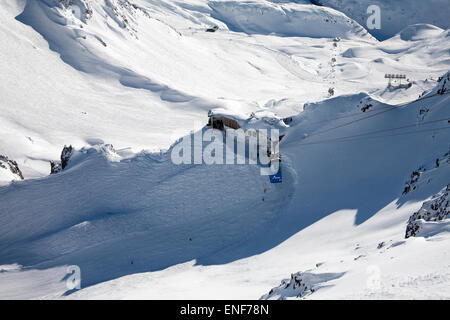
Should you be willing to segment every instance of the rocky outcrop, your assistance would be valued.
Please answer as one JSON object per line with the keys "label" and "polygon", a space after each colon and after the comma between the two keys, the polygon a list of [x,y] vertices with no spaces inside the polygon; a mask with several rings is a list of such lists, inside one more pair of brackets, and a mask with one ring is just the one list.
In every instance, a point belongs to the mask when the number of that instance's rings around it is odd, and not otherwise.
{"label": "rocky outcrop", "polygon": [[438,80],[439,84],[438,87],[437,94],[441,94],[441,95],[449,92],[450,90],[450,73],[448,73],[442,77],[441,76]]}
{"label": "rocky outcrop", "polygon": [[61,165],[62,169],[65,169],[68,163],[73,152],[73,149],[71,145],[68,147],[64,146],[64,147],[61,154]]}
{"label": "rocky outcrop", "polygon": [[[425,182],[420,181],[425,180],[423,181],[430,180],[430,176],[427,177],[427,175],[431,174],[430,172],[441,167],[441,165],[450,166],[450,150],[441,157],[437,157],[432,161],[425,165],[422,165],[412,172],[409,179],[405,183],[404,189],[403,190],[402,195],[406,195],[412,191],[418,189],[419,185]],[[425,176],[425,178],[421,177]]]}
{"label": "rocky outcrop", "polygon": [[70,145],[69,147],[65,146],[64,147],[61,154],[60,158],[60,162],[56,161],[50,161],[51,170],[50,174],[55,174],[60,172],[66,168],[74,151],[72,146]]}
{"label": "rocky outcrop", "polygon": [[84,22],[85,23],[91,18],[93,14],[93,10],[89,1],[83,0],[58,0],[59,4],[62,8],[69,9],[75,17]]}
{"label": "rocky outcrop", "polygon": [[372,98],[368,97],[364,97],[359,103],[358,107],[362,112],[366,112],[367,111],[373,107]]}
{"label": "rocky outcrop", "polygon": [[439,222],[449,218],[450,185],[449,183],[446,187],[437,194],[433,196],[431,200],[425,201],[419,211],[416,212],[410,217],[407,225],[405,238],[413,237],[420,235],[422,230],[424,226],[428,222]]}
{"label": "rocky outcrop", "polygon": [[412,214],[409,219],[407,224],[405,238],[420,236],[428,237],[446,231],[450,231],[449,207],[450,193],[450,184],[448,180],[450,169],[450,150],[442,156],[434,158],[429,156],[428,162],[412,172],[411,176],[404,189],[403,195],[410,193],[415,193],[419,190],[425,190],[435,183],[439,183],[435,190],[442,189],[438,193],[431,196],[424,194],[429,197],[422,204],[420,209]]}
{"label": "rocky outcrop", "polygon": [[55,174],[61,172],[62,168],[61,169],[61,164],[59,162],[55,161],[50,161],[51,171],[50,169],[50,174]]}
{"label": "rocky outcrop", "polygon": [[402,193],[404,195],[408,194],[411,190],[415,190],[416,188],[416,184],[418,181],[420,177],[425,170],[425,168],[421,167],[416,170],[415,170],[411,173],[410,180],[406,182],[404,189]]}
{"label": "rocky outcrop", "polygon": [[103,142],[92,146],[83,148],[76,150],[71,146],[64,146],[61,153],[60,161],[50,161],[51,170],[50,174],[55,174],[67,169],[67,167],[75,165],[80,162],[87,158],[89,154],[96,153],[100,154],[109,161],[120,161],[120,156],[116,152],[112,144],[104,144]]}
{"label": "rocky outcrop", "polygon": [[282,280],[280,285],[270,290],[269,293],[260,298],[263,300],[268,299],[272,299],[283,300],[288,297],[295,297],[300,298],[311,294],[314,292],[314,288],[308,282],[303,279],[303,274],[300,272],[291,275],[290,279],[286,279]]}
{"label": "rocky outcrop", "polygon": [[4,169],[9,171],[20,180],[24,180],[23,174],[22,173],[16,161],[12,160],[10,160],[7,156],[1,155],[0,156],[0,169]]}
{"label": "rocky outcrop", "polygon": [[263,295],[260,299],[263,300],[284,300],[290,298],[302,298],[310,295],[322,287],[324,283],[337,279],[344,275],[344,273],[322,273],[302,272],[298,272],[291,275],[290,279],[286,279],[282,280],[280,285],[270,290],[268,294]]}

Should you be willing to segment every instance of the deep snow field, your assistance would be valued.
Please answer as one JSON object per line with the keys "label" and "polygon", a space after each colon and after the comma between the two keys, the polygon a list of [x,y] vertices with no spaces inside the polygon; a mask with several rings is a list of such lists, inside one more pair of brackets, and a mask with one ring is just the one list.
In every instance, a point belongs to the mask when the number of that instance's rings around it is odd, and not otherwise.
{"label": "deep snow field", "polygon": [[[434,0],[425,8],[422,1],[330,1],[86,0],[12,0],[0,2],[0,288],[0,299],[450,299],[450,217],[448,213],[450,181],[450,38],[448,1]],[[279,146],[282,157],[283,183],[272,185],[257,165],[173,164],[170,152],[185,138],[204,132],[209,110],[235,118],[243,129],[275,128],[285,135]],[[365,25],[367,3],[381,3],[382,29],[368,30]],[[67,166],[60,173],[50,174],[50,161],[58,161],[64,145],[74,148]],[[81,269],[81,290],[67,287],[69,265]],[[406,74],[402,87],[396,79],[390,88],[384,74]],[[217,24],[217,32],[204,32]]]}

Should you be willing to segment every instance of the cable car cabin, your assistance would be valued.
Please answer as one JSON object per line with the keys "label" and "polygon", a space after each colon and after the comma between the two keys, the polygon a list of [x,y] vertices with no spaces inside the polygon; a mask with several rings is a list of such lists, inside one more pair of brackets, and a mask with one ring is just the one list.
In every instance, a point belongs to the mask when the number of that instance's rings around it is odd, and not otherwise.
{"label": "cable car cabin", "polygon": [[225,128],[226,127],[234,129],[239,129],[240,127],[239,123],[236,120],[222,116],[210,116],[209,118],[208,125],[215,129],[224,130]]}

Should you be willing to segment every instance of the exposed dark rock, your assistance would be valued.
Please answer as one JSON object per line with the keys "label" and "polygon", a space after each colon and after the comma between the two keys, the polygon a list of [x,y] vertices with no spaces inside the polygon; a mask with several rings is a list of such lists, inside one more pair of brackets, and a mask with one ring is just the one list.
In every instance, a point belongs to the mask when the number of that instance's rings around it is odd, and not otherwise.
{"label": "exposed dark rock", "polygon": [[54,161],[50,161],[51,170],[50,174],[54,174],[58,173],[62,170],[61,165],[59,162]]}
{"label": "exposed dark rock", "polygon": [[[441,158],[437,158],[425,166],[425,165],[420,166],[420,167],[412,172],[409,180],[405,182],[405,186],[403,190],[402,194],[405,195],[412,191],[417,189],[419,186],[419,181],[424,173],[430,172],[431,169],[438,168],[442,167],[443,164],[446,165],[450,164],[450,151],[447,151]],[[421,179],[425,181],[427,179]]]}
{"label": "exposed dark rock", "polygon": [[445,219],[449,216],[450,188],[450,184],[449,184],[429,201],[425,201],[419,211],[415,212],[409,219],[406,230],[405,238],[408,238],[412,236],[416,236],[420,233],[423,222],[437,222],[441,221]]}
{"label": "exposed dark rock", "polygon": [[288,125],[293,122],[293,117],[287,117],[282,119],[285,124]]}
{"label": "exposed dark rock", "polygon": [[220,28],[216,25],[210,28],[206,29],[206,32],[215,32]]}
{"label": "exposed dark rock", "polygon": [[365,112],[370,109],[373,105],[370,103],[368,104],[367,104],[363,107],[361,109],[362,112]]}
{"label": "exposed dark rock", "polygon": [[[439,233],[446,228],[447,223],[435,223],[449,218],[450,184],[447,184],[439,193],[434,195],[431,199],[423,202],[421,208],[410,216],[407,224],[405,238],[416,236],[421,233],[425,236]],[[423,186],[427,185],[432,181],[434,177],[446,175],[450,164],[450,150],[441,157],[435,158],[435,160],[431,160],[426,164],[413,171],[408,182],[407,180],[403,193],[404,195]]]}
{"label": "exposed dark rock", "polygon": [[[296,293],[298,298],[308,295],[314,292],[314,288],[310,285],[303,279],[303,275],[300,271],[299,273],[291,274],[290,280],[289,281],[283,280],[279,287],[277,288],[281,288],[285,290],[289,289]],[[269,294],[273,294],[274,290],[275,289],[271,289]]]}
{"label": "exposed dark rock", "polygon": [[65,146],[64,147],[61,154],[61,165],[62,169],[65,169],[73,153],[73,147],[70,145],[69,147]]}
{"label": "exposed dark rock", "polygon": [[407,181],[402,194],[404,195],[408,194],[411,190],[415,190],[416,188],[416,184],[418,181],[420,177],[425,170],[425,168],[424,167],[420,167],[420,168],[412,172],[411,177],[409,181]]}
{"label": "exposed dark rock", "polygon": [[73,153],[73,147],[70,145],[69,147],[65,146],[64,147],[61,154],[60,158],[60,162],[56,161],[50,161],[51,170],[50,174],[55,174],[60,172],[67,167],[68,164]]}
{"label": "exposed dark rock", "polygon": [[309,295],[314,293],[322,287],[324,283],[342,277],[345,273],[315,273],[307,271],[305,272],[298,272],[291,275],[290,279],[284,279],[278,287],[273,288],[266,294],[261,297],[261,300],[275,299],[282,300],[294,297],[298,298],[302,298]]}
{"label": "exposed dark rock", "polygon": [[10,171],[15,175],[21,179],[19,180],[24,180],[23,174],[22,173],[16,161],[12,160],[11,160],[6,156],[0,155],[0,167],[4,169],[6,169]]}
{"label": "exposed dark rock", "polygon": [[440,77],[438,81],[439,83],[439,89],[437,90],[437,94],[443,95],[444,94],[448,92],[449,92],[450,82],[450,73],[448,73],[442,77]]}

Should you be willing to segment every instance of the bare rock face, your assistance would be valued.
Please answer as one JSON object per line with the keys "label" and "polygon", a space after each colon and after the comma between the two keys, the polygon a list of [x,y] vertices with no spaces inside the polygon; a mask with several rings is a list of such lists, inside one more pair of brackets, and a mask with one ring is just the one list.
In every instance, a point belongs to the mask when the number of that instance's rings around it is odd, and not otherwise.
{"label": "bare rock face", "polygon": [[17,176],[20,180],[24,180],[23,174],[22,173],[16,161],[12,160],[11,160],[6,156],[0,155],[0,168],[5,169],[11,171],[13,175]]}
{"label": "bare rock face", "polygon": [[412,172],[410,180],[406,182],[404,189],[402,194],[404,195],[408,194],[411,190],[415,190],[416,188],[416,184],[419,180],[419,179],[425,170],[425,168],[421,167],[420,168]]}
{"label": "bare rock face", "polygon": [[437,194],[429,201],[425,201],[419,211],[416,212],[410,217],[407,225],[405,238],[407,238],[420,235],[420,234],[427,222],[440,222],[449,217],[450,188],[450,184],[449,184]]}
{"label": "bare rock face", "polygon": [[282,300],[288,297],[295,297],[300,298],[311,294],[314,292],[314,288],[302,277],[302,272],[296,273],[291,275],[290,279],[284,279],[279,286],[270,290],[268,294],[262,297],[262,299],[273,299],[273,298]]}
{"label": "bare rock face", "polygon": [[443,166],[448,168],[450,165],[450,150],[442,156],[436,158],[425,165],[422,165],[412,172],[409,179],[405,183],[405,185],[402,194],[403,196],[420,188],[420,186],[429,183],[433,179],[433,175],[432,171],[435,169],[441,169]]}
{"label": "bare rock face", "polygon": [[55,174],[61,172],[62,168],[61,169],[61,164],[59,162],[55,161],[50,161],[50,163],[51,169],[50,174]]}
{"label": "bare rock face", "polygon": [[[322,287],[327,285],[327,282],[343,277],[344,273],[315,273],[308,271],[304,272],[298,272],[291,275],[290,279],[284,279],[279,286],[271,289],[268,294],[263,295],[260,299],[263,300],[282,300],[294,298],[302,298],[312,294]],[[320,264],[316,265],[320,267]]]}
{"label": "bare rock face", "polygon": [[422,203],[421,207],[418,211],[413,213],[410,217],[407,224],[405,238],[420,236],[426,237],[435,235],[446,231],[450,231],[449,207],[450,197],[450,184],[448,180],[448,176],[450,168],[450,150],[442,156],[434,159],[430,158],[428,162],[412,172],[410,179],[406,183],[403,193],[404,196],[409,193],[413,193],[437,181],[441,190],[430,198]]}
{"label": "bare rock face", "polygon": [[89,1],[83,0],[59,0],[59,3],[61,7],[68,9],[70,9],[74,15],[85,23],[91,18],[93,14],[93,10],[90,5]]}
{"label": "bare rock face", "polygon": [[55,174],[60,172],[67,167],[67,166],[74,151],[72,146],[70,145],[69,147],[65,146],[64,147],[61,154],[60,158],[61,160],[60,162],[54,161],[50,161],[51,170],[51,174]]}
{"label": "bare rock face", "polygon": [[450,73],[447,73],[447,74],[442,77],[441,76],[438,80],[439,82],[439,88],[437,91],[437,93],[442,95],[449,92],[450,88]]}
{"label": "bare rock face", "polygon": [[65,146],[64,147],[61,154],[61,165],[62,169],[65,169],[69,161],[71,156],[73,153],[73,147],[70,145],[69,147]]}

